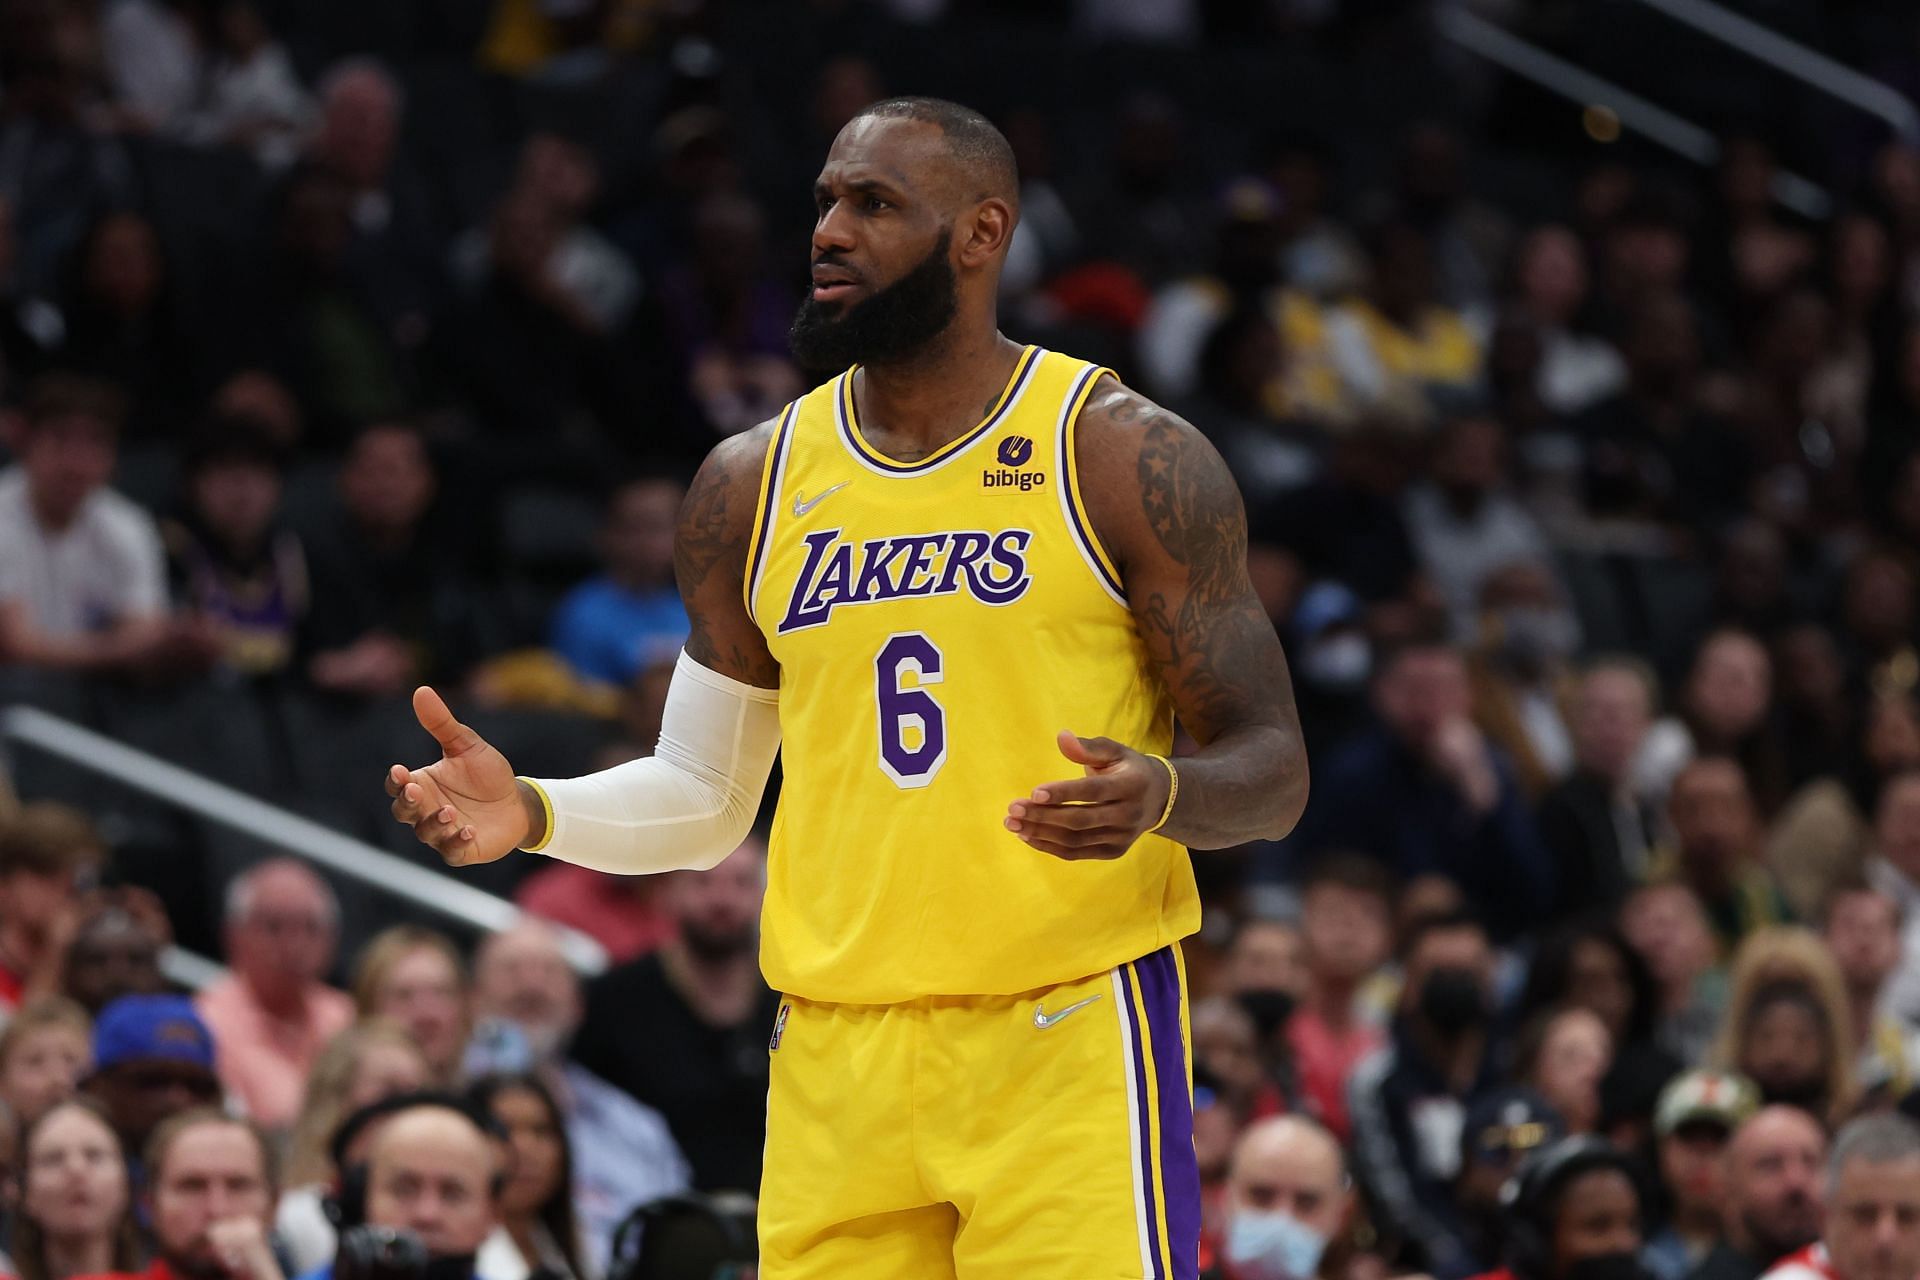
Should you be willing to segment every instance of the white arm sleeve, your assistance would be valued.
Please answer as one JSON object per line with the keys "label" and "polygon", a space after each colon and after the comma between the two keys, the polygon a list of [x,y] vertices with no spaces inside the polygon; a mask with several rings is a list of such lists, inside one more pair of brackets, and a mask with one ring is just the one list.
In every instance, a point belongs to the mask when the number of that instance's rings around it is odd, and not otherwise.
{"label": "white arm sleeve", "polygon": [[682,650],[670,684],[656,754],[580,778],[561,780],[526,779],[547,800],[549,837],[532,851],[601,871],[628,874],[712,868],[737,848],[751,829],[780,741],[777,691],[755,687],[719,674],[695,662]]}

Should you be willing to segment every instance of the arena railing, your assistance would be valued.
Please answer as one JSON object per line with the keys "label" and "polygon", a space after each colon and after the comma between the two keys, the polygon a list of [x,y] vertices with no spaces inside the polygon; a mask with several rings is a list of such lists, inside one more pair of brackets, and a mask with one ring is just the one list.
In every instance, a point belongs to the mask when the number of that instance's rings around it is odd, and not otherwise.
{"label": "arena railing", "polygon": [[[17,706],[0,709],[0,747],[22,746],[53,756],[68,766],[93,773],[270,846],[286,851],[420,910],[479,931],[497,931],[514,925],[524,913],[510,901],[408,860],[37,708]],[[555,925],[568,960],[584,975],[598,974],[608,965],[605,950],[587,934]],[[196,987],[218,972],[218,966],[194,953],[173,949],[164,963],[170,979]]]}
{"label": "arena railing", "polygon": [[[1710,131],[1625,88],[1511,33],[1497,24],[1463,9],[1449,8],[1436,14],[1437,31],[1455,44],[1568,101],[1611,113],[1622,128],[1630,129],[1678,155],[1705,167],[1718,163],[1721,145]],[[1782,170],[1775,175],[1771,194],[1778,203],[1805,217],[1818,220],[1830,216],[1834,204],[1829,192],[1802,176]]]}

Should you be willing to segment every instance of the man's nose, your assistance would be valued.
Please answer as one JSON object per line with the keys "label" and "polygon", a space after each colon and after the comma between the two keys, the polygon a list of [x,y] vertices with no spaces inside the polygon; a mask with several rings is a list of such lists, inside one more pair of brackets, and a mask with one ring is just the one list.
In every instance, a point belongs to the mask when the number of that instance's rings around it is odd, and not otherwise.
{"label": "man's nose", "polygon": [[842,202],[835,202],[817,222],[812,235],[812,246],[815,257],[823,256],[829,253],[850,251],[855,245],[851,215],[843,211]]}

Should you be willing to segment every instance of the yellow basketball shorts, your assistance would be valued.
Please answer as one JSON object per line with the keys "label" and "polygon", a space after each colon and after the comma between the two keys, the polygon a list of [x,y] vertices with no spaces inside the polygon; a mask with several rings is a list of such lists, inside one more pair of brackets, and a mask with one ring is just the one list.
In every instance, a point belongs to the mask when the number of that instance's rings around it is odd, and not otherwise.
{"label": "yellow basketball shorts", "polygon": [[1176,946],[1106,972],[1014,997],[936,997],[882,1006],[821,1004],[789,997],[781,1005],[773,1036],[766,1152],[759,1210],[761,1280],[999,1280],[1196,1280],[1201,1190],[1192,1138],[1191,1069],[1184,968]]}

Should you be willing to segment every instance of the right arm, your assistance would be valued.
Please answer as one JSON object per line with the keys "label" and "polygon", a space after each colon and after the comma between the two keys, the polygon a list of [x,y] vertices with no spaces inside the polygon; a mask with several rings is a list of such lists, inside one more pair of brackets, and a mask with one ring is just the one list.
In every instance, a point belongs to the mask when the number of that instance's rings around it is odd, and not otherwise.
{"label": "right arm", "polygon": [[772,422],[720,443],[704,462],[682,507],[675,545],[676,577],[690,622],[689,636],[670,688],[656,754],[579,779],[519,780],[500,753],[458,722],[435,692],[422,687],[414,696],[415,715],[442,747],[442,760],[418,770],[392,765],[386,783],[394,815],[454,866],[490,862],[520,847],[605,871],[633,873],[715,865],[738,845],[752,824],[778,745],[777,690],[780,672],[745,605],[743,585],[761,476]]}

